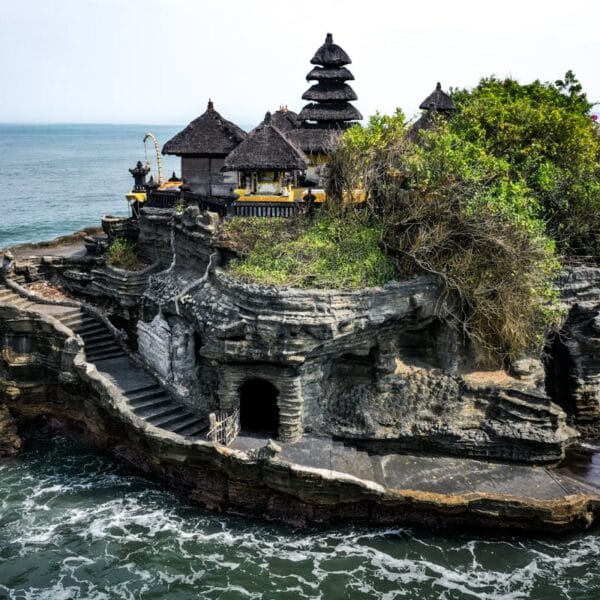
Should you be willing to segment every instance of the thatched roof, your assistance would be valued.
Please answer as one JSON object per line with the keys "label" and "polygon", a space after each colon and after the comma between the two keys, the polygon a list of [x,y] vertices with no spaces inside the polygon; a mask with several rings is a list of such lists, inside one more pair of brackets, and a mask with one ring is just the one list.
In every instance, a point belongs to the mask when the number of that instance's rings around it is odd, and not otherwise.
{"label": "thatched roof", "polygon": [[297,147],[307,154],[319,153],[328,154],[337,143],[339,137],[345,128],[337,127],[328,128],[326,127],[311,127],[303,125],[286,133],[286,137]]}
{"label": "thatched roof", "polygon": [[344,121],[361,120],[363,115],[352,105],[347,102],[341,102],[339,103],[327,103],[319,104],[309,103],[302,109],[299,115],[299,120],[303,121],[307,120],[312,121]]}
{"label": "thatched roof", "polygon": [[443,91],[439,82],[438,82],[434,91],[420,104],[419,108],[425,110],[432,110],[437,112],[452,111],[456,110],[456,106],[451,97]]}
{"label": "thatched roof", "polygon": [[307,81],[315,80],[316,81],[341,81],[354,80],[354,77],[350,70],[344,67],[334,68],[336,67],[326,68],[316,66],[306,76]]}
{"label": "thatched roof", "polygon": [[279,130],[284,133],[296,127],[298,123],[298,114],[292,111],[287,109],[287,107],[282,107],[271,115],[271,124]]}
{"label": "thatched roof", "polygon": [[311,60],[311,64],[335,67],[340,67],[353,62],[342,48],[336,44],[333,43],[333,38],[331,33],[327,33],[325,42],[317,51]]}
{"label": "thatched roof", "polygon": [[163,146],[162,154],[187,155],[217,155],[224,156],[228,154],[242,142],[247,136],[246,132],[233,123],[223,118],[214,108],[213,102],[209,100],[207,109],[202,115],[191,122],[188,126],[178,133]]}
{"label": "thatched roof", "polygon": [[263,122],[234,150],[227,156],[223,170],[280,170],[284,171],[305,170],[309,162],[304,153],[285,137],[283,133],[272,125],[271,114],[267,113]]}
{"label": "thatched roof", "polygon": [[353,89],[346,83],[334,82],[320,82],[312,86],[302,95],[302,99],[309,100],[313,100],[318,102],[337,101],[347,101],[356,100],[357,96]]}

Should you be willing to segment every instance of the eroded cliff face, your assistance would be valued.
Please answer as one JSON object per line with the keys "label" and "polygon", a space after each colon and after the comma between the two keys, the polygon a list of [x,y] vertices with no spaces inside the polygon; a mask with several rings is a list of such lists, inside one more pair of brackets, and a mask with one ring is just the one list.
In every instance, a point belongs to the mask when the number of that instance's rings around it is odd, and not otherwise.
{"label": "eroded cliff face", "polygon": [[568,268],[558,284],[562,300],[568,313],[562,329],[551,342],[547,364],[546,386],[549,394],[568,414],[572,423],[585,435],[595,437],[600,436],[600,268],[587,266],[573,266]]}
{"label": "eroded cliff face", "polygon": [[178,491],[187,499],[208,509],[279,519],[295,525],[350,521],[354,524],[404,524],[466,528],[482,528],[529,531],[569,531],[587,528],[597,518],[600,507],[598,496],[581,494],[544,499],[510,496],[494,493],[448,494],[386,488],[379,484],[339,473],[304,467],[272,458],[254,458],[244,453],[204,442],[191,442],[177,435],[147,426],[128,410],[120,392],[90,364],[83,360],[81,343],[70,330],[55,320],[33,312],[0,305],[0,419],[10,412],[8,429],[0,430],[0,439],[4,449],[12,444],[11,454],[21,442],[14,437],[17,425],[23,431],[52,420],[66,430],[81,434],[91,443]]}
{"label": "eroded cliff face", "polygon": [[[513,379],[501,384],[470,384],[460,374],[473,366],[470,352],[448,320],[438,283],[432,278],[422,277],[380,288],[356,291],[281,289],[245,284],[218,270],[192,283],[176,269],[154,276],[145,297],[149,307],[146,322],[139,322],[140,348],[147,361],[173,379],[183,371],[188,381],[178,381],[199,410],[231,410],[244,405],[243,389],[247,382],[265,382],[258,394],[267,394],[269,385],[276,390],[279,413],[279,438],[286,441],[299,439],[304,432],[353,440],[377,451],[428,450],[449,454],[531,462],[558,462],[564,455],[564,448],[578,436],[566,423],[565,413],[544,394],[531,385]],[[203,376],[210,369],[212,380]]]}

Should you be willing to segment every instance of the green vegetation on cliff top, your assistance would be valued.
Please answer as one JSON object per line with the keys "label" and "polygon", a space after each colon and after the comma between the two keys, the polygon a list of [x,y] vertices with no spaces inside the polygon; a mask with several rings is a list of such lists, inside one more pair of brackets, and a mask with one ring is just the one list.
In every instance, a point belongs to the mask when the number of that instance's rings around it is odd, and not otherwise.
{"label": "green vegetation on cliff top", "polygon": [[304,218],[291,219],[235,218],[225,224],[227,238],[234,240],[238,250],[245,254],[245,259],[232,261],[229,270],[232,274],[245,280],[267,285],[326,288],[356,288],[383,285],[397,276],[393,263],[380,249],[381,227],[377,224],[368,225],[352,219],[337,219],[325,214],[312,219]]}
{"label": "green vegetation on cliff top", "polygon": [[[563,81],[522,85],[513,80],[483,79],[475,89],[453,92],[458,111],[450,121],[437,117],[435,126],[410,136],[403,113],[372,116],[366,127],[355,126],[346,132],[330,159],[329,198],[322,212],[311,219],[279,220],[234,220],[227,225],[227,237],[235,238],[244,258],[233,262],[230,272],[247,280],[268,284],[304,287],[354,287],[371,286],[424,273],[436,274],[444,282],[448,295],[456,298],[454,318],[457,325],[473,343],[481,358],[512,358],[525,349],[540,348],[545,328],[556,326],[559,320],[552,283],[560,269],[559,255],[570,254],[600,257],[600,136],[590,116],[591,106],[572,72]],[[366,189],[367,203],[359,208],[345,201],[357,189]]]}

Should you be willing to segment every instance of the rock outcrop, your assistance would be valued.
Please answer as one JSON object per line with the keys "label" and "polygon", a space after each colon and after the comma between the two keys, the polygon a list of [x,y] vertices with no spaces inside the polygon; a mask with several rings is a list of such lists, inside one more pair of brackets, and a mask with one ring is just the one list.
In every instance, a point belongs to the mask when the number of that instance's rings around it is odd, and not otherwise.
{"label": "rock outcrop", "polygon": [[560,486],[548,497],[506,495],[498,492],[442,493],[388,487],[338,472],[303,466],[279,459],[280,447],[272,443],[254,455],[205,442],[187,440],[178,435],[147,426],[129,410],[117,386],[83,359],[81,341],[63,324],[38,312],[0,306],[0,403],[10,408],[12,422],[9,426],[12,435],[15,424],[42,423],[52,420],[65,430],[84,436],[90,442],[176,490],[191,502],[212,510],[225,511],[281,520],[296,525],[343,522],[454,528],[470,528],[528,532],[537,531],[567,532],[588,528],[600,516],[600,496],[578,490],[567,496]]}
{"label": "rock outcrop", "polygon": [[279,413],[278,437],[285,441],[299,439],[304,432],[350,439],[379,451],[418,449],[457,455],[532,462],[559,462],[577,433],[567,425],[564,412],[533,386],[512,379],[508,384],[471,385],[458,374],[472,363],[469,348],[461,342],[445,315],[439,283],[433,278],[423,277],[378,288],[357,291],[284,289],[245,284],[218,270],[190,283],[187,273],[173,269],[153,276],[146,294],[145,322],[138,323],[141,354],[168,378],[175,379],[178,373],[187,374],[177,382],[200,411],[232,410],[243,405],[243,387],[253,381],[255,394],[265,396],[274,389]]}
{"label": "rock outcrop", "polygon": [[571,422],[585,435],[595,437],[600,436],[600,268],[587,266],[571,266],[558,283],[562,301],[568,313],[562,329],[552,340],[548,359],[546,384],[549,395],[568,413]]}

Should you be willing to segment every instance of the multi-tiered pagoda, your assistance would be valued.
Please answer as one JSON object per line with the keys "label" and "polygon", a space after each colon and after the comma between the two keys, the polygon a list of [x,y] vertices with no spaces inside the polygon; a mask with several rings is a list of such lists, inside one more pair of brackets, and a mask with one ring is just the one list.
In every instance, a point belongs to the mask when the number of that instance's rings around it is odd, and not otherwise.
{"label": "multi-tiered pagoda", "polygon": [[325,42],[316,52],[310,62],[316,66],[306,75],[306,80],[316,82],[303,94],[302,99],[311,101],[301,111],[298,116],[299,126],[286,135],[301,149],[310,156],[312,164],[319,164],[329,152],[337,135],[342,131],[363,117],[351,102],[357,99],[357,95],[347,82],[355,78],[346,66],[352,62],[348,55],[341,47],[334,43],[332,34],[328,32]]}

